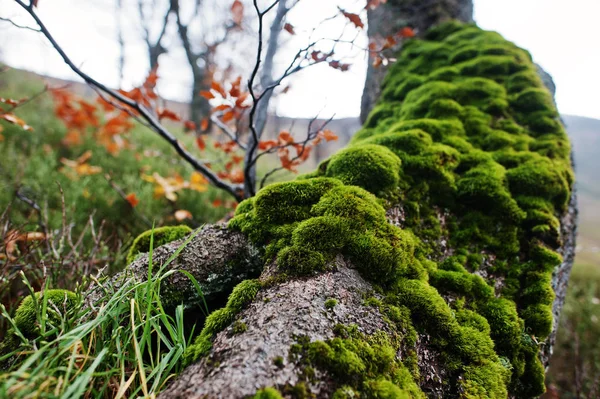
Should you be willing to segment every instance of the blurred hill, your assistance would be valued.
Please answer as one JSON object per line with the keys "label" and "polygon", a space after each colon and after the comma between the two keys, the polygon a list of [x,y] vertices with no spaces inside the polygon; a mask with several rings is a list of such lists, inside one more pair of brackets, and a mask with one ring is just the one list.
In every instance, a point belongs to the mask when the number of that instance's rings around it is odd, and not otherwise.
{"label": "blurred hill", "polygon": [[576,183],[578,192],[579,208],[580,212],[579,217],[578,252],[576,258],[577,263],[582,264],[593,265],[600,268],[600,120],[576,116],[562,115],[567,128],[568,133],[571,138],[574,151],[576,174]]}

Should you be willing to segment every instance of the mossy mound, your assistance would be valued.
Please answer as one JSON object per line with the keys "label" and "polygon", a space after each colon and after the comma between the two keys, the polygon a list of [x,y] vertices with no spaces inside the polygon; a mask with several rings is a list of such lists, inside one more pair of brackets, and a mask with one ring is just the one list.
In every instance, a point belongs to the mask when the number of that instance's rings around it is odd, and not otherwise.
{"label": "mossy mound", "polygon": [[192,232],[191,228],[185,225],[180,225],[178,226],[166,226],[149,230],[144,232],[135,238],[129,251],[127,257],[127,263],[133,262],[139,254],[149,252],[150,247],[151,236],[153,240],[153,249],[176,240],[183,238]]}
{"label": "mossy mound", "polygon": [[[74,292],[60,289],[52,289],[44,292],[44,298],[40,298],[40,292],[35,292],[35,302],[32,296],[25,297],[17,309],[14,316],[15,325],[24,336],[32,338],[38,335],[40,330],[39,319],[43,317],[47,318],[46,322],[56,327],[60,326],[61,320],[71,310],[79,303],[77,296]],[[42,315],[42,302],[44,299],[47,303],[46,307],[47,311],[45,315]]]}
{"label": "mossy mound", "polygon": [[[318,170],[295,181],[270,185],[240,204],[230,225],[264,248],[266,259],[276,259],[282,277],[303,277],[326,271],[337,254],[346,255],[365,278],[371,280],[385,296],[379,305],[393,325],[431,337],[430,344],[440,354],[448,379],[442,383],[449,397],[475,398],[536,397],[544,391],[544,371],[537,353],[551,331],[553,294],[550,275],[562,261],[556,250],[560,247],[560,218],[568,206],[574,179],[569,157],[571,148],[551,96],[537,74],[530,55],[494,32],[484,31],[473,25],[447,23],[427,33],[424,40],[408,41],[384,81],[381,99],[349,146],[321,164]],[[335,397],[412,397],[393,372],[395,357],[385,358],[388,347],[373,348],[368,338],[358,337],[302,344],[311,365],[328,371],[339,384]],[[386,221],[386,208],[399,207],[402,229]],[[417,335],[407,334],[399,345],[410,353]],[[412,377],[420,381],[413,362]]]}

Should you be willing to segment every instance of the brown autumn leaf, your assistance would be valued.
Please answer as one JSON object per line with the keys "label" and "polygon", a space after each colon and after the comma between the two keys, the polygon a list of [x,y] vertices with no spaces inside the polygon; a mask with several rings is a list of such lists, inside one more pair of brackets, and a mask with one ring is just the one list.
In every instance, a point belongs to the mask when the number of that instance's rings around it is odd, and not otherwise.
{"label": "brown autumn leaf", "polygon": [[15,115],[11,113],[3,113],[5,114],[0,114],[0,119],[3,119],[8,122],[19,126],[25,130],[28,131],[33,131],[33,128],[30,126],[23,120]]}
{"label": "brown autumn leaf", "polygon": [[244,182],[244,174],[241,168],[234,168],[229,174],[229,180],[233,183],[240,184]]}
{"label": "brown autumn leaf", "polygon": [[163,119],[169,119],[175,121],[180,121],[181,118],[174,112],[170,110],[166,109],[159,109],[157,113],[159,121]]}
{"label": "brown autumn leaf", "polygon": [[195,131],[196,129],[196,123],[190,120],[186,120],[184,123],[184,127],[186,131]]}
{"label": "brown autumn leaf", "polygon": [[282,28],[290,34],[293,35],[295,35],[294,26],[289,23],[285,23],[284,27]]}
{"label": "brown autumn leaf", "polygon": [[237,25],[241,25],[243,19],[244,7],[240,0],[235,0],[232,5],[231,7],[232,17],[233,22]]}
{"label": "brown autumn leaf", "polygon": [[358,14],[346,12],[346,11],[340,8],[340,10],[344,16],[358,28],[364,28],[364,24],[361,18]]}
{"label": "brown autumn leaf", "polygon": [[208,118],[203,118],[201,122],[200,128],[201,126],[201,131],[205,131],[208,130],[209,126],[209,122]]}
{"label": "brown autumn leaf", "polygon": [[409,27],[405,27],[401,29],[399,33],[399,36],[403,38],[411,38],[415,37],[416,34],[413,28]]}
{"label": "brown autumn leaf", "polygon": [[135,193],[129,193],[125,198],[132,208],[134,208],[138,205],[139,201]]}
{"label": "brown autumn leaf", "polygon": [[223,122],[228,122],[232,120],[234,118],[235,114],[233,111],[234,110],[231,110],[223,114],[222,118]]}
{"label": "brown autumn leaf", "polygon": [[331,141],[335,141],[338,140],[338,136],[332,131],[329,129],[325,129],[318,132],[318,137],[319,137],[326,140],[327,142]]}
{"label": "brown autumn leaf", "polygon": [[196,144],[200,150],[205,150],[206,146],[204,139],[203,140],[202,136],[198,136],[196,139]]}
{"label": "brown autumn leaf", "polygon": [[208,100],[213,99],[215,98],[214,94],[210,91],[201,91],[199,92],[200,96],[201,96]]}

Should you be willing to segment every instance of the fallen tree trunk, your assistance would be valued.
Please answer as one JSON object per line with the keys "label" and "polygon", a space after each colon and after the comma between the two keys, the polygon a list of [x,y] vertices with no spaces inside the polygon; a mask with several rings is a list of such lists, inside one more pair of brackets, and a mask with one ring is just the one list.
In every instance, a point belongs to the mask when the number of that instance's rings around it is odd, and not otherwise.
{"label": "fallen tree trunk", "polygon": [[[222,231],[210,242],[212,227],[203,230],[174,267],[188,269],[209,289],[227,293],[233,283],[210,287],[211,281],[244,281],[235,287],[226,304],[206,318],[204,328],[187,353],[188,368],[160,394],[162,398],[197,397],[402,397],[527,398],[539,396],[544,390],[544,376],[573,259],[576,213],[569,144],[549,93],[538,76],[529,55],[496,34],[450,22],[428,33],[423,41],[409,42],[384,82],[381,99],[349,147],[322,164],[318,170],[295,181],[268,186],[251,199],[240,204],[228,230]],[[261,258],[259,279],[230,263],[253,265]],[[158,249],[157,263],[174,251],[176,244]],[[143,259],[132,265],[141,279],[145,274]],[[184,282],[173,291],[188,292],[192,286]],[[201,268],[195,265],[199,247],[204,255]],[[226,242],[236,240],[229,250]]]}

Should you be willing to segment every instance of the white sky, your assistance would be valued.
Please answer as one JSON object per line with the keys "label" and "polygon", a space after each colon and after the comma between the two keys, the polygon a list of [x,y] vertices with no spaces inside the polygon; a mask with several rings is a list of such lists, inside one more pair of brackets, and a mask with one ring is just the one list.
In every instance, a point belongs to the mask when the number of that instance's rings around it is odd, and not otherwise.
{"label": "white sky", "polygon": [[[531,52],[535,60],[552,75],[557,86],[557,101],[561,113],[600,118],[600,22],[600,0],[475,0],[475,18],[481,27],[497,31]],[[39,0],[39,13],[57,40],[71,57],[90,75],[107,84],[116,86],[118,49],[115,42],[112,8],[113,0]],[[358,51],[350,51],[354,57],[350,71],[342,73],[325,66],[318,66],[303,72],[293,81],[290,92],[280,98],[276,112],[289,116],[311,117],[315,115],[345,117],[358,115],[366,66],[365,56]],[[41,35],[17,29],[0,20],[0,59],[12,66],[59,77],[72,78],[72,74]],[[167,97],[186,101],[191,78],[186,69],[181,68],[181,51],[171,57],[161,58],[160,75],[161,79],[160,92]],[[302,0],[301,5],[288,19],[299,31],[335,11],[339,2],[319,0]],[[140,83],[147,70],[147,60],[145,48],[131,39],[127,47],[127,67],[125,73],[125,87]],[[26,24],[28,20],[12,0],[0,0],[0,16]],[[357,0],[341,0],[349,11],[359,10],[361,2]],[[129,24],[126,33],[132,37],[140,37],[133,24]],[[287,59],[285,53],[279,60],[283,62]]]}

